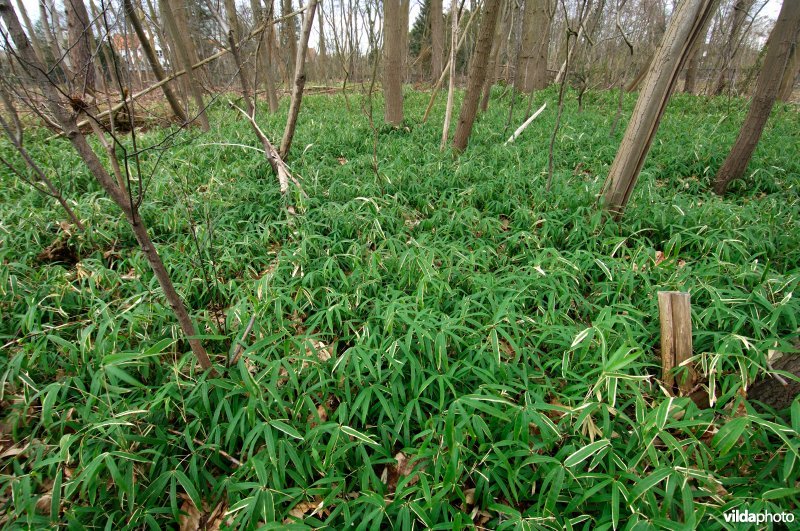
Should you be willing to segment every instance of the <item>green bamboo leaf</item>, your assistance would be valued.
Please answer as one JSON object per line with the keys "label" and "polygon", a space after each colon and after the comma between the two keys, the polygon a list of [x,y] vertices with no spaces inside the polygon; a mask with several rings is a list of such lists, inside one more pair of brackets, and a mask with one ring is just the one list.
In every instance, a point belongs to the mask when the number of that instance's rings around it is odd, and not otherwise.
{"label": "green bamboo leaf", "polygon": [[566,458],[564,462],[564,466],[571,468],[581,463],[591,457],[598,452],[612,443],[607,439],[600,439],[581,448]]}
{"label": "green bamboo leaf", "polygon": [[342,425],[340,429],[344,433],[349,436],[351,436],[361,441],[375,446],[379,446],[378,443],[368,436],[346,425]]}
{"label": "green bamboo leaf", "polygon": [[304,440],[303,436],[295,429],[289,425],[282,421],[278,420],[270,420],[270,425],[274,428],[296,439],[300,440]]}

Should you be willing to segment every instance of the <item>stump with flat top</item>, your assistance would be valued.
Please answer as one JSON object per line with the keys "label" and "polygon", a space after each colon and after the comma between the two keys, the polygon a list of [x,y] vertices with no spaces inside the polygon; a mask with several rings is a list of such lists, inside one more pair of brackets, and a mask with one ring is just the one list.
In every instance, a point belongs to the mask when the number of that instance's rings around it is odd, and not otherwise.
{"label": "stump with flat top", "polygon": [[680,376],[676,378],[675,368],[684,365],[692,356],[692,331],[690,297],[689,293],[672,291],[659,291],[658,300],[661,336],[662,380],[667,388],[674,393],[677,389],[680,395],[687,396],[692,392],[696,382],[696,373],[690,364],[685,371],[679,371]]}

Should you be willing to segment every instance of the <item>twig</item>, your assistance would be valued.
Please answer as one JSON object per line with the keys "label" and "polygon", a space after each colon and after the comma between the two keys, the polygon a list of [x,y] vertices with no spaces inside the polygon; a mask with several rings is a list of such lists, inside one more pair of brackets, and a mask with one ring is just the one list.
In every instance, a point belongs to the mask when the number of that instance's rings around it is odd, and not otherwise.
{"label": "twig", "polygon": [[514,141],[533,121],[541,113],[545,110],[547,104],[545,103],[518,128],[516,130],[507,140],[504,145],[514,142]]}
{"label": "twig", "polygon": [[229,367],[237,363],[244,349],[243,343],[247,338],[251,332],[255,322],[255,315],[253,315],[250,320],[243,333],[241,339],[237,343],[234,348],[233,352],[229,358],[228,365]]}
{"label": "twig", "polygon": [[[223,457],[229,461],[236,467],[242,466],[242,462],[240,461],[223,450],[216,447],[216,451]],[[185,434],[177,430],[168,427],[167,431],[172,434],[178,436],[184,436]],[[199,446],[211,446],[207,444],[196,438],[192,438],[193,442]]]}

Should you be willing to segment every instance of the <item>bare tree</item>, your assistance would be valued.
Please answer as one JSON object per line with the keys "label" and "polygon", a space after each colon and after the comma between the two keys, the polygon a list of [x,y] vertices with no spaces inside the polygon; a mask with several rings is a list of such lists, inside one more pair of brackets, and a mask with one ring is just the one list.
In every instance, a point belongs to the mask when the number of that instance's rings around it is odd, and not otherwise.
{"label": "bare tree", "polygon": [[[186,7],[183,0],[172,2],[165,0],[159,0],[161,14],[166,24],[168,32],[171,38],[175,52],[181,67],[186,73],[184,80],[185,91],[192,96],[198,109],[198,114],[197,118],[203,130],[207,132],[210,128],[203,99],[202,91],[193,68],[193,62],[192,58],[196,55],[193,51],[193,45],[186,24]],[[173,9],[178,8],[177,14]]]}
{"label": "bare tree", "polygon": [[499,15],[501,4],[500,0],[486,0],[483,7],[482,20],[479,30],[477,43],[469,66],[466,90],[460,112],[458,124],[453,139],[453,147],[458,153],[466,148],[476,115],[481,92],[487,73],[488,60],[490,55],[496,20]]}
{"label": "bare tree", "polygon": [[[123,0],[123,5],[126,17],[134,29],[144,53],[158,82],[165,80],[167,76],[151,43],[149,37],[145,32],[131,0]],[[188,122],[188,116],[180,104],[177,97],[168,83],[165,83],[161,88],[175,116],[184,123]]]}
{"label": "bare tree", "polygon": [[[448,69],[450,73],[448,92],[443,126],[443,130],[440,148],[442,151],[447,144],[454,102],[455,84],[455,67],[458,48],[458,34],[459,16],[457,10],[457,0],[452,0],[451,5],[451,36],[450,59],[448,65]],[[434,96],[437,89],[435,87],[432,97],[425,114],[426,119],[429,109],[431,108]],[[440,77],[440,85],[442,77]]]}
{"label": "bare tree", "polygon": [[651,67],[644,80],[643,86],[619,149],[610,169],[605,188],[605,208],[612,212],[617,219],[621,216],[633,190],[672,91],[687,57],[703,29],[714,5],[714,0],[685,0],[678,5],[656,54],[651,63]]}
{"label": "bare tree", "polygon": [[758,78],[749,110],[738,136],[728,156],[716,176],[713,190],[720,195],[725,193],[730,182],[743,176],[755,149],[760,139],[773,106],[779,94],[780,84],[774,81],[783,79],[790,61],[792,50],[797,47],[800,30],[800,1],[784,0],[777,20],[768,41],[768,47],[763,66]]}
{"label": "bare tree", "polygon": [[[264,82],[264,89],[266,94],[270,112],[277,112],[278,108],[278,100],[272,70],[272,58],[274,35],[272,24],[269,24],[266,29],[260,36],[257,45],[257,61],[255,69],[254,90],[257,90],[259,73],[263,76]],[[268,24],[273,15],[272,4],[266,11],[262,6],[260,0],[251,0],[251,8],[253,13],[255,25]]]}
{"label": "bare tree", "polygon": [[385,102],[384,118],[387,123],[397,126],[401,125],[403,120],[403,96],[402,92],[404,52],[403,48],[404,34],[407,34],[407,28],[402,25],[404,18],[402,11],[404,4],[403,0],[385,0],[384,5],[384,44],[383,48],[384,62],[384,73],[383,78]]}
{"label": "bare tree", "polygon": [[[172,308],[183,332],[187,337],[192,350],[203,369],[212,369],[212,364],[201,342],[195,338],[196,330],[182,299],[175,289],[167,271],[148,233],[148,229],[140,215],[139,210],[144,191],[140,174],[137,198],[131,192],[129,179],[127,189],[120,187],[109,174],[77,126],[76,117],[79,113],[75,111],[74,103],[68,103],[64,94],[60,92],[56,84],[48,75],[48,71],[36,56],[9,0],[0,0],[0,15],[15,46],[14,54],[22,67],[41,91],[46,105],[59,124],[95,179],[123,212],[164,293],[165,297]],[[67,111],[68,105],[74,110]]]}
{"label": "bare tree", "polygon": [[444,61],[444,43],[445,37],[443,13],[443,0],[431,0],[430,5],[430,12],[429,12],[432,49],[431,62],[431,79],[435,81],[438,79],[442,72]]}
{"label": "bare tree", "polygon": [[492,48],[490,54],[486,77],[483,88],[483,95],[480,106],[481,113],[488,109],[488,105],[491,94],[491,90],[497,78],[497,74],[501,43],[503,39],[503,12],[508,6],[510,2],[502,2],[500,15],[496,18],[495,31],[492,42]]}
{"label": "bare tree", "polygon": [[725,44],[721,56],[721,66],[713,89],[711,94],[720,95],[724,91],[729,82],[730,72],[738,47],[746,19],[750,10],[755,2],[755,0],[736,0],[730,16],[730,22],[727,28]]}
{"label": "bare tree", "polygon": [[779,100],[786,102],[790,100],[796,80],[800,72],[800,52],[797,43],[791,50],[784,76],[781,83],[778,96]]}
{"label": "bare tree", "polygon": [[64,6],[67,20],[69,39],[68,47],[76,75],[74,80],[78,94],[95,93],[95,68],[92,60],[93,38],[87,10],[82,0],[64,0]]}
{"label": "bare tree", "polygon": [[548,85],[549,77],[547,73],[550,29],[552,18],[550,6],[550,0],[526,0],[523,18],[523,27],[520,63],[521,75],[517,75],[517,88],[525,92],[542,89]]}
{"label": "bare tree", "polygon": [[286,159],[289,153],[295,130],[303,95],[306,80],[305,63],[310,35],[313,25],[314,16],[318,1],[316,0],[311,0],[308,5],[304,15],[301,41],[297,50],[297,56],[295,62],[295,68],[294,81],[289,111],[280,149],[281,158]]}
{"label": "bare tree", "polygon": [[[286,77],[285,79],[287,86],[290,80],[288,76],[291,75],[290,65],[296,60],[297,54],[297,40],[295,28],[295,19],[287,19],[282,26],[282,32],[283,42],[287,54],[285,62],[286,66]],[[284,17],[293,11],[292,0],[282,0],[282,15]]]}

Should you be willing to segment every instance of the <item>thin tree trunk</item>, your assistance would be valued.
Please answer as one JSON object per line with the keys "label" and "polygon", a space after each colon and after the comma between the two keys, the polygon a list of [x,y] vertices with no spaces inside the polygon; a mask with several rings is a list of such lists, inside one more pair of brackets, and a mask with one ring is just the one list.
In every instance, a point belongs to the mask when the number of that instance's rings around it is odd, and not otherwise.
{"label": "thin tree trunk", "polygon": [[247,109],[248,114],[255,117],[255,109],[249,79],[250,75],[242,59],[238,43],[241,33],[238,18],[236,12],[235,0],[224,0],[224,4],[226,15],[226,19],[220,19],[221,25],[225,31],[229,49],[233,58],[237,70],[243,96]]}
{"label": "thin tree trunk", "polygon": [[721,55],[721,66],[712,93],[714,95],[720,95],[728,85],[729,79],[729,72],[733,63],[737,49],[737,43],[741,35],[745,20],[755,0],[737,0],[734,6],[731,16],[731,23],[728,30],[724,46]]}
{"label": "thin tree trunk", "polygon": [[[451,5],[451,41],[449,66],[450,74],[448,91],[442,137],[440,148],[443,150],[447,143],[448,139],[454,101],[455,83],[454,66],[456,62],[458,47],[458,29],[459,25],[457,7],[457,0],[452,0]],[[426,109],[426,117],[428,112]]]}
{"label": "thin tree trunk", "polygon": [[176,14],[168,0],[160,0],[159,3],[162,17],[165,22],[173,43],[175,51],[181,67],[186,73],[186,84],[187,92],[191,94],[198,108],[197,118],[203,131],[209,131],[210,127],[206,113],[201,89],[193,70],[192,55],[190,48],[191,37],[187,33],[185,26],[185,6],[182,0],[178,2],[181,12]]}
{"label": "thin tree trunk", "polygon": [[317,68],[316,68],[319,79],[322,83],[327,84],[327,52],[324,28],[324,23],[321,3],[317,8],[318,12],[317,20],[318,24],[318,52],[316,60]]}
{"label": "thin tree trunk", "polygon": [[[271,54],[273,35],[271,24],[261,35],[258,42],[257,65],[255,69],[256,75],[254,79],[254,86],[258,87],[258,72],[261,71],[264,81],[264,89],[266,93],[270,112],[277,112],[278,108],[278,100],[274,83],[272,68]],[[273,14],[272,9],[265,10],[262,6],[260,0],[251,0],[251,7],[254,17],[256,26],[267,23],[271,19]]]}
{"label": "thin tree trunk", "polygon": [[[140,42],[140,45],[147,59],[156,78],[160,82],[166,79],[166,74],[138,17],[131,0],[123,0],[123,4],[126,16],[133,28]],[[176,96],[168,84],[164,84],[161,88],[175,116],[185,123],[189,121],[189,119]]]}
{"label": "thin tree trunk", "polygon": [[469,67],[466,91],[460,112],[458,124],[453,139],[453,147],[456,152],[461,152],[466,148],[476,115],[482,88],[486,78],[488,62],[496,20],[499,14],[501,4],[500,0],[485,0],[484,5],[481,25],[479,29],[477,43]]}
{"label": "thin tree trunk", "polygon": [[436,81],[442,73],[444,58],[444,40],[445,38],[443,12],[443,0],[431,0],[429,13],[430,21],[430,27],[432,42],[431,71],[431,79]]}
{"label": "thin tree trunk", "polygon": [[492,88],[496,80],[497,63],[502,39],[503,23],[502,10],[507,3],[500,1],[504,4],[501,8],[501,16],[497,17],[492,45],[487,73],[483,88],[483,95],[480,106],[481,112],[487,111]]}
{"label": "thin tree trunk", "polygon": [[778,97],[779,101],[788,102],[791,98],[796,79],[800,73],[800,51],[798,51],[798,44],[796,44],[791,50],[784,76],[779,89]]}
{"label": "thin tree trunk", "polygon": [[16,50],[21,62],[43,93],[46,104],[65,132],[67,137],[86,164],[90,172],[93,176],[124,213],[151,267],[168,302],[172,308],[183,332],[187,337],[193,352],[203,369],[212,369],[212,364],[201,342],[193,338],[197,333],[183,301],[176,291],[156,249],[149,237],[146,227],[138,212],[137,202],[133,201],[126,190],[120,189],[106,170],[78,128],[74,117],[62,107],[63,102],[53,82],[46,73],[47,71],[37,58],[18,20],[9,0],[0,0],[0,16],[16,46]]}
{"label": "thin tree trunk", "polygon": [[64,0],[64,6],[68,25],[69,49],[76,76],[75,81],[80,94],[95,93],[95,71],[93,61],[93,38],[87,10],[82,0]]}
{"label": "thin tree trunk", "polygon": [[[297,42],[294,19],[289,19],[282,25],[283,35],[288,56],[284,62],[286,66],[285,79],[287,86],[289,82],[289,75],[292,75],[290,68],[292,61],[296,61],[297,53]],[[292,12],[292,0],[282,0],[282,15],[286,15]]]}
{"label": "thin tree trunk", "polygon": [[25,7],[23,0],[17,0],[17,10],[20,14],[22,16],[23,22],[29,34],[31,43],[37,55],[43,63],[46,63],[46,56],[42,47],[42,43],[40,41]]}
{"label": "thin tree trunk", "polygon": [[780,89],[780,84],[774,81],[783,79],[789,62],[792,49],[798,45],[798,33],[800,29],[800,1],[784,1],[779,16],[768,40],[768,47],[763,66],[758,78],[749,110],[738,136],[728,156],[716,176],[713,190],[720,195],[725,193],[730,182],[743,176],[762,134]]}
{"label": "thin tree trunk", "polygon": [[307,52],[310,35],[313,25],[313,20],[317,5],[317,0],[311,0],[305,13],[300,44],[297,50],[297,55],[295,63],[295,74],[292,94],[289,111],[283,137],[281,142],[280,153],[281,158],[285,160],[289,153],[291,146],[301,105],[306,78],[305,65],[305,60]]}
{"label": "thin tree trunk", "polygon": [[684,84],[683,88],[683,92],[690,94],[694,94],[696,90],[696,82],[698,66],[700,55],[700,49],[702,46],[702,39],[698,39],[697,43],[693,48],[687,61]]}
{"label": "thin tree trunk", "polygon": [[384,72],[383,77],[385,106],[384,115],[386,123],[396,126],[401,125],[403,120],[402,68],[403,62],[402,52],[403,32],[402,23],[403,17],[401,12],[403,0],[385,0],[384,5],[384,45],[383,49],[384,61]]}
{"label": "thin tree trunk", "polygon": [[524,12],[523,21],[522,50],[520,65],[521,75],[517,75],[517,88],[527,93],[545,88],[548,84],[548,71],[547,73],[550,29],[552,20],[548,11],[549,0],[527,0]]}
{"label": "thin tree trunk", "polygon": [[685,0],[678,5],[675,12],[653,59],[651,69],[645,77],[644,84],[625,133],[619,150],[611,167],[605,186],[605,208],[613,213],[617,219],[621,216],[633,190],[672,91],[689,53],[702,32],[715,4],[714,0]]}

